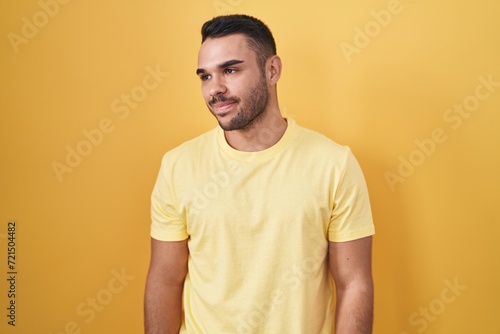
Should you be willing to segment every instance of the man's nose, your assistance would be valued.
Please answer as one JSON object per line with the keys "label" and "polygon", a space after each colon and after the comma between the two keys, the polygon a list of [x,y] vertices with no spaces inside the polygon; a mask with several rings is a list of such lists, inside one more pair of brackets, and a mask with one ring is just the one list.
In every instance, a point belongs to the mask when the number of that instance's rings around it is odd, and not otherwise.
{"label": "man's nose", "polygon": [[213,77],[210,83],[210,90],[209,92],[212,97],[214,97],[218,95],[223,94],[226,92],[226,88],[225,84],[222,79],[221,79],[217,77]]}

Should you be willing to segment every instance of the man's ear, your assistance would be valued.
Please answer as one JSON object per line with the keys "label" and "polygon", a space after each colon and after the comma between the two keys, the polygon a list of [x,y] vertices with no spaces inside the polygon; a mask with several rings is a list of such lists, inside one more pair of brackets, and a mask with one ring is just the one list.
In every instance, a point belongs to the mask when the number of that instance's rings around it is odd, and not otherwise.
{"label": "man's ear", "polygon": [[274,55],[268,59],[266,63],[266,70],[267,68],[266,75],[268,80],[271,85],[276,85],[280,78],[282,69],[282,63],[280,57],[276,55]]}

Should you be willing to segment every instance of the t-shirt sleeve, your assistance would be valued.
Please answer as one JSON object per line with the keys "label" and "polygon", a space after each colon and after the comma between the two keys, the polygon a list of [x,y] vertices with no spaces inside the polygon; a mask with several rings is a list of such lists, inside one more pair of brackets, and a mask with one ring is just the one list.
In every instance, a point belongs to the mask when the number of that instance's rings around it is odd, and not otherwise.
{"label": "t-shirt sleeve", "polygon": [[346,157],[344,166],[337,186],[334,190],[333,197],[333,209],[331,215],[328,231],[328,240],[334,242],[343,242],[358,239],[372,235],[375,233],[367,186],[361,169],[350,149],[346,146]]}
{"label": "t-shirt sleeve", "polygon": [[152,238],[163,241],[177,241],[184,240],[188,238],[186,223],[178,206],[176,199],[173,182],[174,178],[172,165],[168,163],[168,156],[164,156],[160,169],[151,197],[151,230],[150,234]]}

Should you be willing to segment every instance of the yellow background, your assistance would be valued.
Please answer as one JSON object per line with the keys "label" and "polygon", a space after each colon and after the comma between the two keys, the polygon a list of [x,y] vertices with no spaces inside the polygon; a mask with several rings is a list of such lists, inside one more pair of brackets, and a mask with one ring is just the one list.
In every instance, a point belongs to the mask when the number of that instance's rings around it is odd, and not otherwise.
{"label": "yellow background", "polygon": [[[472,103],[481,78],[500,82],[500,4],[499,0],[459,1],[402,0],[398,1],[252,1],[248,0],[194,1],[29,1],[0,1],[0,99],[0,311],[0,333],[140,333],[142,329],[142,298],[149,257],[149,199],[163,153],[184,141],[216,126],[201,97],[199,81],[195,75],[201,23],[221,13],[244,13],[258,16],[272,28],[285,68],[278,88],[283,114],[352,148],[361,163],[369,186],[377,231],[374,246],[374,276],[376,287],[375,334],[442,333],[499,333],[500,284],[500,221],[498,212],[500,195],[500,87],[496,86],[462,122],[445,120],[454,104]],[[7,221],[17,220],[17,327],[7,326]],[[84,150],[84,132],[98,128],[104,119],[108,132],[89,149],[81,162],[58,177],[53,163],[66,164],[67,147]],[[127,116],[111,107],[124,94],[139,93],[149,69],[163,72],[157,83]],[[411,159],[420,164],[391,186],[386,173],[398,174],[401,159]],[[434,129],[441,129],[441,142],[428,146],[428,154],[418,153],[417,139],[428,144]],[[51,15],[41,13],[43,4],[52,4]],[[37,33],[23,26],[37,21]],[[347,44],[356,49],[355,54],[344,51]],[[461,287],[454,292],[447,285],[456,283]],[[359,37],[366,28],[371,36]]]}

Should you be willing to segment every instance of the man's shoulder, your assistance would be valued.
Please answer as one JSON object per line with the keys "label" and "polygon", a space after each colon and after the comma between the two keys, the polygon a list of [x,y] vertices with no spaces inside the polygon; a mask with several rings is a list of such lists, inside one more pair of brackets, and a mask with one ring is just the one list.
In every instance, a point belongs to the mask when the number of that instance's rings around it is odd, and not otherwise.
{"label": "man's shoulder", "polygon": [[207,151],[214,147],[216,143],[216,128],[214,128],[201,134],[178,145],[174,147],[165,153],[163,157],[163,161],[184,159],[187,158],[194,158]]}
{"label": "man's shoulder", "polygon": [[311,149],[321,150],[325,150],[329,152],[341,154],[349,150],[348,146],[340,144],[329,137],[315,130],[298,125],[297,126],[297,138],[299,143],[306,146]]}

